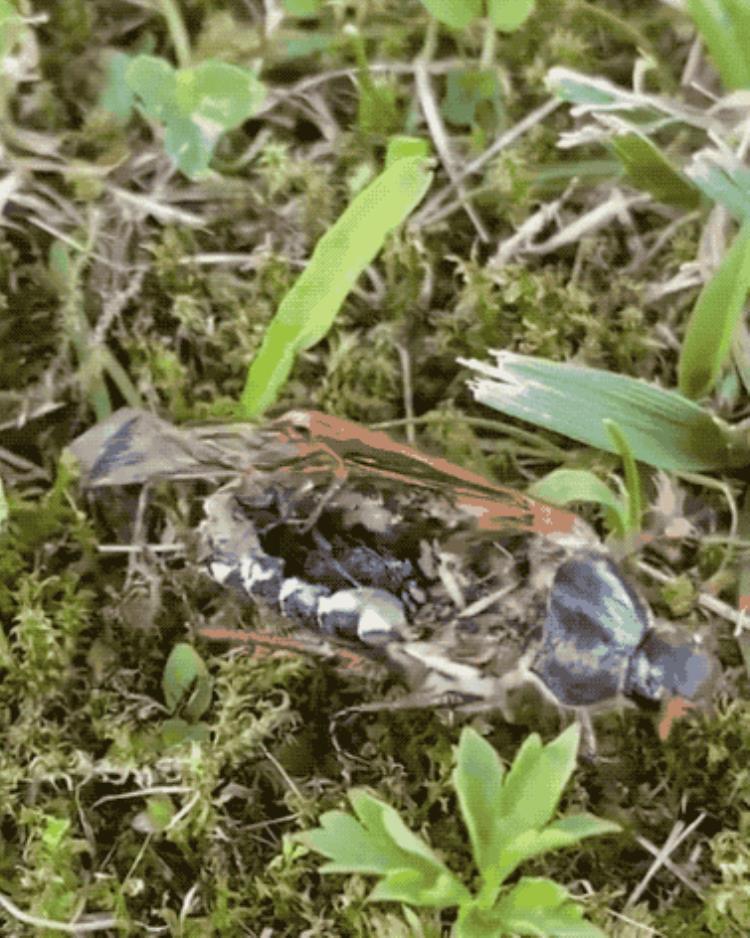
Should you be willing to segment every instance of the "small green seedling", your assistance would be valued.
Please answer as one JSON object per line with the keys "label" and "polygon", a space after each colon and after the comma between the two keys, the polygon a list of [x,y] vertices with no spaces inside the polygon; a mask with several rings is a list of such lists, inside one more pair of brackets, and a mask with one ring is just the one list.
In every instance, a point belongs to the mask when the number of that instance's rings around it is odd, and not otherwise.
{"label": "small green seedling", "polygon": [[190,178],[198,177],[207,171],[215,146],[221,134],[237,127],[258,111],[266,95],[266,88],[250,70],[216,60],[205,60],[196,65],[176,69],[163,58],[149,55],[139,55],[131,58],[120,53],[110,59],[107,84],[101,99],[102,105],[121,119],[125,119],[135,103],[147,116],[164,126],[164,149],[182,172]]}
{"label": "small green seedling", "polygon": [[463,728],[457,750],[457,762],[452,779],[480,878],[480,887],[475,894],[448,868],[426,842],[411,832],[393,808],[359,788],[348,792],[356,817],[341,811],[325,812],[319,828],[296,835],[300,842],[329,858],[322,873],[356,873],[381,877],[367,901],[390,901],[418,907],[459,909],[452,938],[500,938],[505,935],[572,936],[579,938],[604,938],[604,932],[583,918],[583,911],[562,886],[549,879],[523,877],[511,886],[503,885],[523,861],[553,849],[570,846],[587,837],[620,831],[619,825],[584,813],[551,821],[563,791],[575,767],[580,731],[576,724],[545,746],[537,733],[526,738],[507,774],[496,751],[473,728]]}
{"label": "small green seedling", "polygon": [[162,729],[162,738],[167,746],[187,741],[204,741],[208,736],[208,726],[198,721],[210,705],[212,693],[212,681],[204,661],[191,645],[184,643],[179,643],[172,649],[165,666],[162,679],[162,687],[166,705],[173,714],[179,710],[183,716],[175,716],[164,722]]}
{"label": "small green seedling", "polygon": [[553,504],[564,506],[576,502],[595,503],[603,508],[609,531],[621,540],[641,530],[641,481],[634,456],[623,432],[614,421],[604,420],[604,425],[614,446],[622,458],[625,482],[618,480],[620,491],[616,492],[591,471],[564,468],[553,471],[528,487],[529,494]]}
{"label": "small green seedling", "polygon": [[564,506],[574,503],[589,503],[597,505],[603,508],[607,529],[619,538],[624,538],[628,532],[628,521],[629,509],[627,493],[618,493],[591,471],[582,469],[569,469],[561,468],[551,472],[527,488],[530,495],[556,505]]}

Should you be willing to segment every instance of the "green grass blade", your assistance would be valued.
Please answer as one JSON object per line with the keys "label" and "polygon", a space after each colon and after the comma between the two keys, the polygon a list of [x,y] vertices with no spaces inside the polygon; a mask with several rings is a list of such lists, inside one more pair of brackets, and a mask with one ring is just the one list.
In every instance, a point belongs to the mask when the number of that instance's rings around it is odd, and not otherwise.
{"label": "green grass blade", "polygon": [[627,496],[627,532],[638,532],[641,528],[642,513],[641,482],[635,458],[626,436],[616,422],[612,420],[604,420],[604,426],[623,463],[623,471]]}
{"label": "green grass blade", "polygon": [[750,220],[750,172],[734,154],[716,150],[704,150],[696,154],[686,171],[687,176],[709,199],[725,207],[740,223]]}
{"label": "green grass blade", "polygon": [[730,354],[733,337],[743,311],[750,283],[750,221],[744,223],[715,274],[703,287],[690,316],[682,346],[678,368],[678,385],[681,393],[691,398],[698,398],[710,392]]}
{"label": "green grass blade", "polygon": [[688,12],[706,45],[725,86],[729,89],[750,88],[750,35],[748,31],[748,14],[741,4],[727,0],[687,0],[686,7]]}
{"label": "green grass blade", "polygon": [[687,471],[740,467],[750,463],[750,438],[746,432],[730,426],[679,393],[665,390],[641,380],[596,369],[558,363],[502,351],[494,353],[498,362],[493,365],[473,360],[458,361],[482,375],[469,383],[476,400],[494,409],[611,453],[618,452],[602,421],[614,420],[626,436],[635,459],[666,470]]}
{"label": "green grass blade", "polygon": [[345,298],[366,266],[371,263],[382,247],[387,235],[407,218],[426,193],[432,178],[426,158],[421,154],[396,160],[356,197],[316,246],[306,268],[284,298],[266,332],[260,349],[249,370],[239,407],[241,416],[246,419],[259,416],[275,401],[292,368],[297,353],[314,345],[325,336]]}
{"label": "green grass blade", "polygon": [[701,198],[700,192],[692,183],[668,158],[653,142],[643,135],[634,132],[619,134],[612,138],[611,145],[624,167],[629,182],[636,187],[651,194],[659,201],[688,209],[697,208]]}

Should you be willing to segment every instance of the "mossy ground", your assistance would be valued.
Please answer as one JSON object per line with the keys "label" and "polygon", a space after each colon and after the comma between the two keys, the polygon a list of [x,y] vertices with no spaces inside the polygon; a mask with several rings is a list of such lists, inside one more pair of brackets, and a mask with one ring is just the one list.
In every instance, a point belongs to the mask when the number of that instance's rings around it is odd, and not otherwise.
{"label": "mossy ground", "polygon": [[[94,421],[94,407],[124,404],[123,388],[96,378],[103,348],[120,365],[143,404],[178,422],[230,414],[265,326],[314,245],[363,180],[378,172],[389,132],[425,130],[413,105],[412,60],[420,51],[428,17],[417,0],[331,3],[319,19],[286,21],[266,32],[268,4],[185,0],[180,5],[196,58],[213,55],[245,66],[261,60],[273,105],[222,140],[214,164],[221,174],[193,183],[172,171],[152,127],[137,116],[123,127],[97,106],[107,49],[173,55],[165,22],[145,5],[107,0],[40,0],[22,11],[34,15],[39,61],[20,85],[3,84],[5,171],[19,173],[0,233],[0,461],[10,513],[0,538],[0,893],[28,916],[66,922],[79,911],[106,913],[122,924],[106,934],[197,936],[406,936],[412,933],[395,907],[366,905],[366,880],[317,874],[319,861],[287,836],[314,825],[323,811],[343,806],[348,786],[369,785],[461,871],[471,859],[448,777],[460,723],[448,714],[384,712],[344,721],[331,739],[331,720],[343,707],[388,693],[384,679],[343,674],[322,662],[283,654],[261,660],[200,638],[198,628],[221,610],[226,624],[253,617],[210,583],[196,566],[192,531],[200,516],[200,486],[154,486],[141,535],[152,545],[185,544],[185,552],[116,553],[100,547],[131,542],[138,492],[88,498],[59,459],[64,446]],[[460,206],[447,219],[395,235],[346,303],[329,338],[300,357],[277,410],[308,405],[369,423],[403,419],[405,349],[419,444],[512,484],[524,484],[556,466],[549,454],[554,443],[575,463],[607,471],[616,463],[524,426],[526,436],[489,435],[465,388],[456,355],[484,357],[489,347],[583,362],[674,386],[678,342],[694,294],[676,293],[649,304],[645,288],[696,255],[701,222],[690,221],[634,274],[628,231],[614,223],[572,246],[489,270],[492,251],[548,196],[535,182],[540,167],[566,159],[554,144],[570,118],[563,107],[474,177],[476,207],[491,237],[484,246]],[[720,650],[729,677],[715,716],[684,721],[662,745],[649,719],[635,711],[608,716],[600,728],[602,759],[576,772],[567,803],[620,822],[627,831],[539,861],[533,866],[586,898],[589,916],[616,938],[745,935],[750,928],[750,720],[736,645],[722,626]],[[631,27],[650,40],[674,81],[689,52],[691,32],[664,3],[623,0],[592,5],[576,0],[539,0],[539,12],[520,33],[497,41],[498,98],[464,125],[449,125],[455,150],[466,161],[546,98],[540,81],[548,67],[562,63],[628,85],[636,56]],[[178,641],[194,641],[215,681],[205,743],[170,745],[161,679],[168,652]],[[703,812],[706,818],[671,858],[696,891],[662,868],[634,907],[623,906],[654,860],[638,837],[661,847],[678,821],[689,823]],[[728,559],[712,545],[676,556],[675,573],[700,589]],[[477,62],[483,35],[471,30],[459,35],[441,31],[433,61]],[[356,22],[368,60],[398,65],[373,72],[380,98],[357,91],[355,42],[342,28]],[[508,759],[529,729],[482,717],[474,722]],[[0,935],[54,934],[0,908]],[[583,212],[606,197],[608,182],[580,186],[574,204]],[[664,217],[644,211],[631,222],[642,236],[661,227]],[[444,935],[450,918],[422,912],[425,935]],[[695,491],[716,509],[721,531],[723,506],[712,491]],[[683,622],[700,618],[681,592]],[[671,596],[652,592],[649,597],[663,615]],[[595,148],[575,151],[575,159],[602,158]]]}

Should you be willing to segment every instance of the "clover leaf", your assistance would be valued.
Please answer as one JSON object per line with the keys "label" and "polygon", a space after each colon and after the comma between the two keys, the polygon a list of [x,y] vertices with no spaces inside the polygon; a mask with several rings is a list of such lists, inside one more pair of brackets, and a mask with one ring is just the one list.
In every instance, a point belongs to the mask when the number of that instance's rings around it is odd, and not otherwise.
{"label": "clover leaf", "polygon": [[130,60],[124,72],[124,80],[145,114],[165,127],[165,150],[184,174],[194,179],[207,171],[217,140],[221,134],[240,125],[257,111],[265,98],[265,87],[250,70],[215,60],[206,60],[194,66],[176,69],[164,59],[148,55],[139,55]]}

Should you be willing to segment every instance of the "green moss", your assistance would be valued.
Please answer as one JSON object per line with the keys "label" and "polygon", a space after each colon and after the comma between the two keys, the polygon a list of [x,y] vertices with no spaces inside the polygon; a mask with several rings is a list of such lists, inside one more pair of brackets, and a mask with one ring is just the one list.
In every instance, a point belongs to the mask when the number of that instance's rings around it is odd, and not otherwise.
{"label": "green moss", "polygon": [[[350,705],[395,694],[380,673],[346,674],[321,661],[281,654],[258,660],[196,637],[206,621],[235,627],[265,625],[252,610],[222,593],[201,571],[193,534],[206,486],[152,486],[142,527],[134,528],[138,493],[79,494],[59,461],[60,449],[93,420],[63,317],[66,298],[107,346],[149,407],[180,420],[230,416],[263,331],[320,236],[382,164],[384,124],[372,100],[361,103],[345,22],[356,22],[368,62],[398,65],[372,74],[389,94],[388,122],[427,137],[409,65],[423,47],[427,15],[419,0],[327,5],[310,21],[251,19],[243,3],[179,2],[196,60],[212,56],[250,66],[260,61],[272,95],[267,111],[220,142],[213,176],[190,184],[171,168],[156,134],[141,114],[120,126],[97,109],[107,51],[175,53],[161,13],[129,4],[65,0],[33,4],[39,57],[10,97],[2,150],[9,169],[0,252],[0,464],[11,515],[0,535],[0,890],[28,913],[65,920],[80,911],[116,914],[126,934],[161,928],[174,935],[232,935],[272,928],[275,935],[405,936],[416,933],[395,907],[367,905],[365,879],[319,876],[317,860],[287,836],[315,824],[325,810],[343,807],[348,786],[367,785],[396,807],[414,830],[428,830],[449,865],[462,870],[469,858],[448,779],[462,719],[435,712],[341,714]],[[548,255],[519,255],[498,270],[490,261],[499,245],[578,176],[559,213],[564,225],[608,198],[611,183],[591,161],[603,159],[601,147],[558,150],[558,134],[572,125],[564,106],[465,181],[490,238],[482,243],[461,205],[435,225],[398,232],[346,302],[330,336],[302,356],[278,406],[314,406],[366,422],[403,420],[405,393],[413,402],[418,443],[461,464],[521,485],[554,467],[545,436],[524,424],[524,437],[488,432],[487,413],[471,405],[456,356],[483,357],[494,347],[595,365],[672,385],[690,291],[647,300],[649,289],[695,259],[705,219],[684,223],[651,256],[665,213],[634,210],[629,228],[616,224]],[[614,938],[641,938],[635,921],[677,938],[748,933],[747,821],[749,805],[747,680],[730,627],[716,622],[716,642],[727,669],[716,715],[685,720],[660,744],[650,716],[631,711],[597,719],[601,759],[578,772],[568,805],[619,820],[629,833],[536,863],[538,874],[592,885],[591,916]],[[564,65],[628,85],[639,44],[605,15],[612,14],[651,42],[660,68],[645,75],[647,87],[668,95],[692,44],[692,32],[670,5],[630,0],[593,4],[542,0],[527,29],[497,41],[499,106],[490,116],[510,127],[546,98],[540,79],[551,65]],[[195,639],[215,681],[207,742],[168,746],[161,677],[173,644]],[[659,559],[675,574],[655,605],[660,613],[701,621],[694,592],[707,584],[732,603],[737,579],[725,544],[714,542],[667,551]],[[613,918],[653,862],[634,835],[663,846],[675,823],[706,811],[707,819],[671,858],[699,884],[706,900],[694,897],[663,867],[638,905]],[[481,28],[462,34],[439,29],[430,79],[438,105],[444,99],[446,67],[477,66],[484,39]],[[90,229],[97,233],[66,294],[49,266],[50,245],[61,238],[85,240]],[[456,170],[478,153],[492,124],[480,114],[471,125],[447,125]],[[475,717],[507,760],[530,727]],[[151,789],[165,789],[177,823],[149,833],[142,829]],[[694,484],[716,531],[728,530],[725,502]],[[419,913],[426,938],[445,934],[450,917]],[[569,456],[607,476],[613,460],[577,451]],[[727,402],[728,417],[744,416],[741,393]],[[125,402],[120,389],[105,378],[114,407]],[[448,183],[440,163],[430,199]],[[161,551],[175,541],[185,552]]]}

